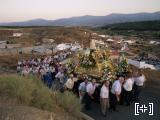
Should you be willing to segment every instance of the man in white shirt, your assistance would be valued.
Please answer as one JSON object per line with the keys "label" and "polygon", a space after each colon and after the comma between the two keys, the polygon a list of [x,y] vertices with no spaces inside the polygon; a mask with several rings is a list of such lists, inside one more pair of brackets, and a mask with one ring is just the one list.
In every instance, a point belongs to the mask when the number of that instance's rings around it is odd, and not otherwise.
{"label": "man in white shirt", "polygon": [[66,86],[67,90],[72,91],[74,84],[74,83],[76,80],[73,75],[72,73],[70,76],[70,77],[65,84],[65,88]]}
{"label": "man in white shirt", "polygon": [[30,72],[30,68],[27,66],[25,66],[22,72],[23,77],[24,76],[28,76]]}
{"label": "man in white shirt", "polygon": [[86,78],[83,83],[82,81],[81,85],[80,83],[78,90],[79,88],[79,93],[80,101],[82,102],[84,96],[86,92],[86,88],[88,84],[88,80]]}
{"label": "man in white shirt", "polygon": [[64,75],[63,71],[59,71],[55,76],[56,79],[57,77],[57,82],[63,84],[64,84]]}
{"label": "man in white shirt", "polygon": [[85,97],[85,107],[88,111],[90,109],[92,101],[92,99],[94,99],[93,95],[95,91],[97,84],[96,85],[96,81],[94,78],[91,83],[89,83],[86,87],[86,93],[84,97]]}
{"label": "man in white shirt", "polygon": [[112,111],[117,111],[116,107],[118,102],[120,101],[120,96],[122,89],[122,85],[124,81],[124,77],[119,77],[119,79],[114,82],[111,89],[110,98],[110,106],[109,110],[111,111],[114,110]]}
{"label": "man in white shirt", "polygon": [[146,80],[145,76],[143,75],[141,70],[138,70],[138,76],[136,77],[134,83],[135,81],[135,88],[134,92],[135,96],[135,101],[138,102],[139,102],[139,96],[141,92],[144,85],[144,83]]}
{"label": "man in white shirt", "polygon": [[129,104],[130,105],[131,98],[130,98],[132,90],[133,84],[133,80],[132,75],[133,74],[129,73],[128,74],[125,81],[123,85],[122,95],[121,97],[122,101],[121,99],[122,102],[121,103],[122,105],[124,101],[128,107]]}
{"label": "man in white shirt", "polygon": [[105,115],[106,117],[106,110],[108,106],[109,108],[109,81],[105,80],[107,81],[104,81],[103,85],[100,92],[100,99],[101,107],[101,111],[104,117]]}

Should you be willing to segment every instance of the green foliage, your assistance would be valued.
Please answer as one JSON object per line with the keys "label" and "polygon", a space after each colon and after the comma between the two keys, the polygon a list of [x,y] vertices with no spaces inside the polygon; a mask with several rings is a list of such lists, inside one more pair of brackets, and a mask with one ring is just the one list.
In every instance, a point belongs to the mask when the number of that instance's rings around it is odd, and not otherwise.
{"label": "green foliage", "polygon": [[128,65],[126,59],[122,58],[122,59],[119,63],[117,69],[117,75],[119,75],[126,74],[128,71]]}
{"label": "green foliage", "polygon": [[13,75],[11,76],[1,76],[0,79],[0,93],[8,96],[8,98],[12,98],[16,99],[18,103],[23,104],[29,105],[43,109],[49,110],[53,107],[52,104],[53,104],[51,96],[51,91],[46,87],[43,84],[38,78],[31,76],[28,78],[20,76]]}
{"label": "green foliage", "polygon": [[95,67],[96,66],[96,62],[92,55],[92,53],[91,51],[89,55],[81,55],[80,58],[80,66],[83,68],[87,69],[91,69]]}
{"label": "green foliage", "polygon": [[142,22],[132,22],[120,23],[108,25],[104,27],[101,27],[105,29],[116,30],[160,30],[160,21],[144,21]]}
{"label": "green foliage", "polygon": [[79,99],[71,92],[65,91],[67,92],[62,93],[58,93],[57,96],[57,104],[58,104],[64,108],[64,109],[70,113],[72,113],[73,116],[80,116],[79,113],[80,110],[81,112],[82,106]]}
{"label": "green foliage", "polygon": [[39,108],[44,110],[48,110],[51,111],[55,109],[59,106],[66,111],[67,111],[76,117],[79,117],[79,113],[81,109],[81,105],[78,99],[76,96],[69,92],[62,93],[55,91],[53,91],[49,89],[42,83],[40,79],[34,76],[24,77],[16,75],[1,75],[0,78],[0,96],[7,96],[7,97],[6,101],[8,99],[12,100],[13,99],[17,101],[17,103],[24,104],[22,105],[27,105]]}
{"label": "green foliage", "polygon": [[73,72],[75,69],[75,65],[73,61],[69,60],[70,61],[66,64],[67,70],[67,71],[69,74]]}

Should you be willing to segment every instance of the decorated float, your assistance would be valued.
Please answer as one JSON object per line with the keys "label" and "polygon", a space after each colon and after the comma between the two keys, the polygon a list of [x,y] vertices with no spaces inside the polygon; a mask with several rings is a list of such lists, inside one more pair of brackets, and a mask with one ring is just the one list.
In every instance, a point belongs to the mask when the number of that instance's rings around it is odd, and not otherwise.
{"label": "decorated float", "polygon": [[119,53],[119,55],[118,59],[115,60],[111,58],[112,54],[107,47],[107,49],[98,49],[94,47],[91,47],[87,49],[79,52],[76,57],[73,58],[75,59],[69,60],[68,64],[67,62],[67,67],[69,70],[69,72],[73,72],[73,71],[79,74],[86,74],[90,76],[98,78],[101,80],[107,79],[111,81],[116,79],[116,76],[120,75],[124,75],[124,77],[129,70],[129,67],[127,63],[127,60],[124,53]]}

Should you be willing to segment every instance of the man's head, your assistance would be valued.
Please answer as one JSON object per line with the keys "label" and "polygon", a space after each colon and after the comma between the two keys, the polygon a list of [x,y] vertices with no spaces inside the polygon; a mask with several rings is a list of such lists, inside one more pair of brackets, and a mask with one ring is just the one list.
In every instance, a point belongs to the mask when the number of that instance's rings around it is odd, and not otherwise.
{"label": "man's head", "polygon": [[129,72],[128,72],[126,77],[124,78],[127,79],[133,77],[133,73]]}
{"label": "man's head", "polygon": [[138,76],[141,76],[142,74],[142,69],[138,69]]}
{"label": "man's head", "polygon": [[123,84],[124,82],[124,77],[120,76],[119,79],[120,83]]}
{"label": "man's head", "polygon": [[93,86],[94,85],[96,84],[96,80],[94,78],[92,81]]}
{"label": "man's head", "polygon": [[105,80],[104,83],[105,86],[108,87],[109,87],[109,83],[110,84],[108,80]]}
{"label": "man's head", "polygon": [[88,79],[84,79],[84,81],[87,85],[88,82]]}
{"label": "man's head", "polygon": [[73,78],[74,77],[73,74],[70,74],[70,78]]}

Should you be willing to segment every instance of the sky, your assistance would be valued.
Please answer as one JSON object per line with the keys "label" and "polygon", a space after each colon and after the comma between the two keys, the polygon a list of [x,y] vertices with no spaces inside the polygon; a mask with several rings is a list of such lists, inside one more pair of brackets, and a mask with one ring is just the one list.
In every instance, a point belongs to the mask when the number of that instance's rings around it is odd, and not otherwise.
{"label": "sky", "polygon": [[40,18],[52,20],[62,18],[66,18],[75,16],[92,15],[98,16],[107,15],[113,13],[130,13],[149,12],[153,12],[160,11],[160,0],[0,0],[0,22],[8,22],[23,21],[27,20]]}

